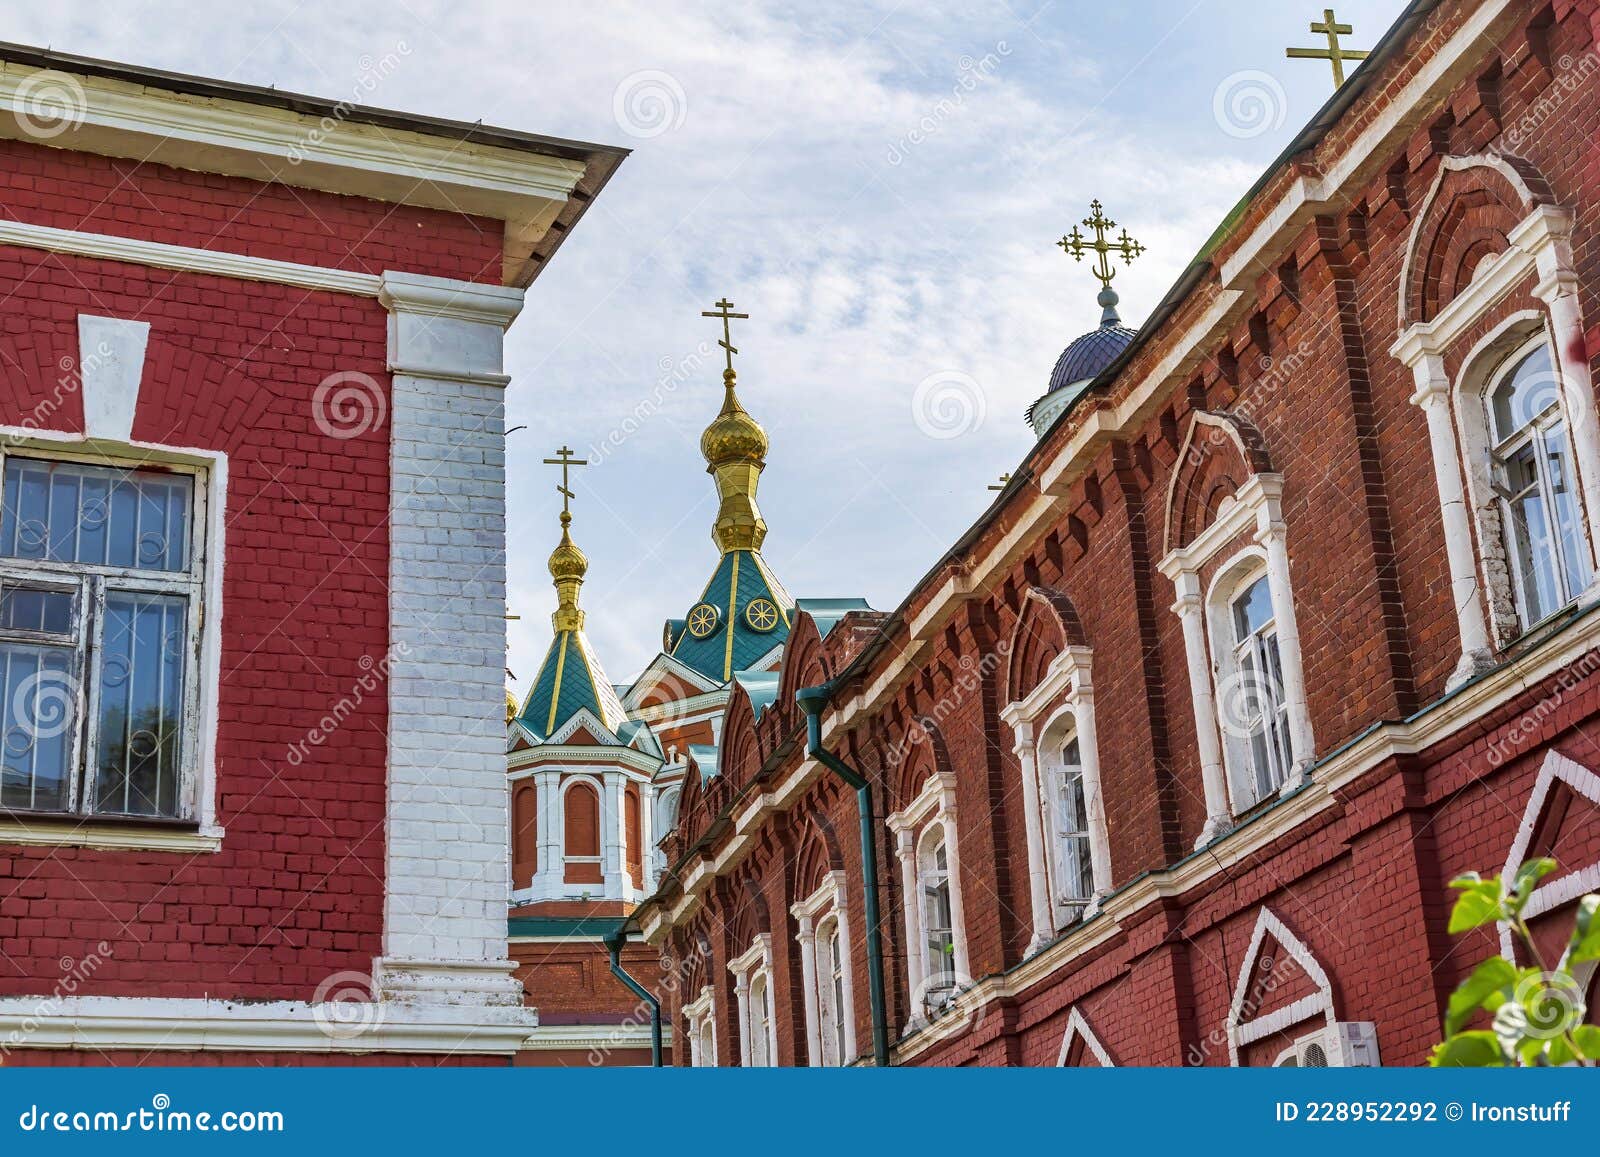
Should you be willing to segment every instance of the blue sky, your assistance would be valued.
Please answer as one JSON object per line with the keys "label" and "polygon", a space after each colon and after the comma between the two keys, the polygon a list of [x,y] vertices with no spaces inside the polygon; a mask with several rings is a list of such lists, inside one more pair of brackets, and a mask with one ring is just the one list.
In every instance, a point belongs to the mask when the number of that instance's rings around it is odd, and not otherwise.
{"label": "blue sky", "polygon": [[[698,453],[698,435],[721,401],[717,330],[699,314],[724,294],[753,317],[737,333],[742,398],[773,439],[761,494],[769,562],[795,596],[862,596],[889,610],[993,497],[984,487],[1019,461],[1032,440],[1021,413],[1042,390],[1061,347],[1097,321],[1094,280],[1052,245],[1097,198],[1149,251],[1117,278],[1125,322],[1140,323],[1233,203],[1332,91],[1325,63],[1284,59],[1286,44],[1313,46],[1322,5],[1236,2],[882,4],[525,3],[498,0],[98,4],[67,1],[11,9],[1,38],[417,112],[630,146],[636,150],[537,284],[509,340],[508,424],[530,427],[510,436],[511,667],[524,681],[534,676],[555,602],[544,563],[556,537],[555,479],[538,461],[565,440],[595,462],[577,473],[574,534],[592,562],[583,597],[591,638],[614,681],[627,681],[657,650],[662,620],[688,609],[715,564],[713,487]],[[1344,0],[1338,17],[1356,27],[1347,44],[1368,48],[1401,11],[1401,0]]]}

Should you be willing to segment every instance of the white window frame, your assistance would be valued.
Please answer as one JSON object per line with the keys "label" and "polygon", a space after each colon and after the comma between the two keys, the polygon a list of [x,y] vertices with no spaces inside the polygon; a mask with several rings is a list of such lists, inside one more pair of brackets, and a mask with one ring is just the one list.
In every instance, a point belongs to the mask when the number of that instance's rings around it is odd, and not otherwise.
{"label": "white window frame", "polygon": [[[841,871],[830,872],[816,891],[790,908],[798,926],[796,937],[801,953],[809,1064],[813,1067],[831,1067],[851,1064],[857,1056],[854,1018],[854,994],[848,918],[845,897],[846,874]],[[836,961],[829,943],[830,930],[838,937],[839,955]]]}
{"label": "white window frame", "polygon": [[[702,986],[699,998],[682,1009],[690,1051],[690,1063],[692,1067],[716,1067],[718,1063],[715,1028],[715,995],[713,986]],[[709,1056],[706,1046],[709,1041]]]}
{"label": "white window frame", "polygon": [[[1218,653],[1217,638],[1231,638],[1230,606],[1218,606],[1217,593],[1247,560],[1262,566],[1269,581],[1287,715],[1292,765],[1279,791],[1285,796],[1303,787],[1306,772],[1315,758],[1315,743],[1308,709],[1282,507],[1283,476],[1273,473],[1256,473],[1246,480],[1232,497],[1224,500],[1211,524],[1188,545],[1168,552],[1158,567],[1173,583],[1177,597],[1171,608],[1182,624],[1207,816],[1195,848],[1203,847],[1230,830],[1245,801],[1230,789],[1238,759],[1224,754],[1220,696],[1238,686],[1224,684],[1231,667],[1231,644],[1227,656]],[[1248,532],[1255,543],[1217,567],[1209,595],[1202,596],[1200,572]]]}
{"label": "white window frame", "polygon": [[[1102,792],[1091,668],[1092,649],[1074,644],[1053,659],[1040,683],[1023,698],[1004,707],[1001,718],[1013,731],[1013,746],[1021,771],[1028,852],[1033,930],[1028,955],[1041,951],[1064,928],[1097,914],[1113,883],[1107,822]],[[1051,772],[1069,735],[1077,737],[1090,844],[1092,889],[1080,904],[1060,903],[1058,842],[1054,817],[1059,809],[1057,777]]]}
{"label": "white window frame", "polygon": [[[1549,518],[1556,490],[1541,445],[1558,424],[1570,467],[1576,466],[1565,410],[1558,392],[1544,410],[1508,435],[1494,427],[1493,396],[1515,371],[1542,349],[1554,375],[1557,359],[1547,331],[1541,331],[1501,357],[1488,374],[1479,400],[1485,411],[1485,427],[1491,477],[1497,475],[1509,454],[1530,447],[1535,465],[1535,487]],[[1575,469],[1564,480],[1571,488],[1570,497],[1578,517],[1580,541],[1576,558],[1566,558],[1567,548],[1558,532],[1550,535],[1549,549],[1557,583],[1562,587],[1557,605],[1536,615],[1519,566],[1513,560],[1519,535],[1514,532],[1512,500],[1502,486],[1493,487],[1493,503],[1499,515],[1501,539],[1508,558],[1508,568],[1522,630],[1530,630],[1573,604],[1586,587],[1593,571],[1592,552],[1582,525],[1581,497],[1578,493]],[[1582,582],[1568,590],[1567,567],[1576,566],[1582,575]],[[1462,395],[1457,404],[1466,404],[1467,398]],[[1530,541],[1530,555],[1536,549]]]}
{"label": "white window frame", "polygon": [[[1597,417],[1591,369],[1583,351],[1585,330],[1571,245],[1573,212],[1553,205],[1537,205],[1508,233],[1506,249],[1480,263],[1471,280],[1429,320],[1405,326],[1389,352],[1412,370],[1416,387],[1411,400],[1425,411],[1462,654],[1446,685],[1452,690],[1496,665],[1495,652],[1522,634],[1522,621],[1514,612],[1488,476],[1486,417],[1473,387],[1485,373],[1484,355],[1515,332],[1541,328],[1549,334],[1580,499],[1581,519],[1590,549],[1590,584],[1574,601],[1585,604],[1598,596],[1596,554],[1600,547],[1600,421]],[[1479,156],[1446,158],[1413,229],[1399,291],[1399,324],[1404,327],[1422,230],[1431,215],[1427,212],[1449,172],[1476,167],[1493,168],[1531,201],[1521,175],[1500,159]],[[1454,381],[1445,366],[1446,353],[1532,275],[1536,277],[1532,292],[1544,308],[1523,311],[1505,320],[1468,352]]]}
{"label": "white window frame", "polygon": [[[81,845],[113,850],[145,849],[199,852],[218,851],[225,833],[217,822],[215,757],[221,665],[222,578],[227,484],[227,455],[0,426],[0,480],[9,457],[17,457],[128,470],[159,468],[194,478],[190,526],[190,567],[182,574],[87,564],[71,564],[7,558],[0,561],[0,573],[14,581],[76,589],[78,630],[103,620],[102,607],[85,616],[85,599],[110,581],[118,589],[183,595],[189,599],[180,744],[181,780],[176,818],[127,816],[82,811],[29,813],[15,812],[0,816],[0,842],[34,845]],[[84,737],[98,713],[93,680],[81,680],[76,711]],[[71,807],[78,807],[80,787],[91,778],[87,769],[76,768]],[[86,755],[80,737],[76,763]]]}
{"label": "white window frame", "polygon": [[[734,978],[737,1009],[741,1067],[772,1067],[777,1065],[776,1007],[772,967],[772,937],[770,933],[755,934],[749,949],[728,964],[728,969]],[[752,1007],[757,999],[762,1003],[760,1008]]]}
{"label": "white window frame", "polygon": [[[1215,576],[1207,600],[1210,647],[1217,690],[1217,718],[1221,734],[1232,811],[1236,816],[1283,789],[1295,772],[1290,713],[1282,667],[1282,637],[1275,601],[1269,621],[1240,640],[1235,617],[1238,602],[1263,581],[1272,595],[1265,552],[1253,547],[1232,558]],[[1261,715],[1268,765],[1260,767],[1252,745],[1251,711],[1264,698],[1266,709]],[[1266,661],[1269,645],[1277,654],[1279,678],[1269,677]],[[1247,654],[1252,666],[1253,677],[1245,677],[1244,665]]]}
{"label": "white window frame", "polygon": [[910,1032],[928,1023],[929,984],[934,975],[923,928],[923,855],[931,836],[941,836],[944,840],[952,925],[953,987],[947,994],[952,997],[973,986],[966,941],[956,817],[955,776],[948,771],[931,773],[918,797],[910,805],[888,817],[886,823],[895,836],[901,874],[911,1012],[905,1031]]}

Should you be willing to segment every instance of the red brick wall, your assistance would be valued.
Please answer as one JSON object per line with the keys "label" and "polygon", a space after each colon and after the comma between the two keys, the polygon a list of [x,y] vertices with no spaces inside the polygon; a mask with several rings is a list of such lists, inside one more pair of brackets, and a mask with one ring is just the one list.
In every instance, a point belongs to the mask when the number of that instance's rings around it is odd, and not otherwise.
{"label": "red brick wall", "polygon": [[[1539,131],[1517,134],[1517,156],[1540,190],[1576,214],[1573,244],[1586,326],[1600,326],[1600,84],[1570,82],[1593,58],[1600,2],[1519,5],[1458,69],[1455,93],[1407,120],[1409,137],[1370,162],[1277,252],[1262,256],[1238,323],[1152,406],[1146,423],[1100,448],[1008,571],[985,581],[895,687],[890,702],[834,742],[875,780],[880,816],[906,806],[932,767],[955,773],[967,941],[974,978],[1017,974],[1031,925],[1019,767],[999,712],[1011,696],[1007,665],[985,662],[1013,634],[1030,588],[1048,588],[1071,603],[1092,650],[1099,747],[1114,883],[1121,888],[1189,857],[1205,815],[1185,649],[1170,582],[1154,569],[1167,548],[1167,494],[1194,410],[1227,411],[1253,424],[1284,483],[1283,510],[1315,747],[1324,758],[1377,724],[1437,703],[1461,652],[1427,430],[1410,370],[1391,355],[1406,245],[1445,156],[1488,153],[1536,118]],[[1489,757],[1489,738],[1550,694],[1531,687],[1487,727],[1473,727],[1421,754],[1381,764],[1290,834],[1180,896],[1150,902],[1109,939],[987,1009],[981,1020],[916,1063],[1054,1063],[1070,1009],[1080,1007],[1119,1064],[1229,1063],[1223,1025],[1258,912],[1270,906],[1327,969],[1340,1019],[1377,1021],[1385,1063],[1418,1064],[1437,1035],[1443,997],[1490,946],[1446,937],[1447,879],[1463,869],[1500,869],[1541,758],[1551,745],[1598,769],[1596,679],[1586,674],[1508,760]],[[793,1062],[803,1020],[797,995],[791,866],[821,817],[840,833],[838,856],[859,898],[854,802],[819,782],[801,803],[769,818],[758,835],[762,848],[705,893],[702,912],[669,938],[678,953],[703,934],[715,945],[721,1059],[737,1056],[725,960],[746,948],[744,928],[764,912],[778,950],[780,1060]],[[727,744],[721,778],[686,810],[680,850],[800,763],[799,751],[760,771],[801,722],[784,696],[752,724],[735,694],[725,734],[751,725],[759,741],[741,757]],[[1463,5],[1444,4],[1308,160],[1325,170],[1463,21]],[[892,1035],[905,1023],[907,995],[899,879],[892,847],[880,843]],[[1159,334],[1109,389],[1105,404],[1119,403],[1172,348]],[[1212,261],[1219,268],[1288,184],[1276,177]],[[1016,512],[1004,511],[965,549],[968,560],[984,559],[1014,527]],[[1102,400],[1092,396],[1045,440],[1039,473]],[[1467,237],[1432,277],[1430,293],[1453,292],[1452,269],[1481,255]],[[1542,309],[1529,280],[1479,324],[1480,334],[1515,310]],[[865,960],[854,909],[858,1041],[867,1048]],[[853,690],[872,686],[887,664],[916,646],[901,628]],[[1174,335],[1208,306],[1216,273],[1168,325]],[[1589,863],[1593,842],[1569,824],[1557,855]],[[910,621],[945,584],[938,575],[913,593],[904,611]],[[833,675],[848,656],[830,654],[837,632],[818,649]],[[815,664],[811,644],[795,644],[788,661]],[[1452,347],[1451,373],[1476,334]],[[1467,231],[1493,225],[1488,209]],[[1038,499],[1025,487],[1017,510]]]}
{"label": "red brick wall", "polygon": [[[382,943],[387,716],[384,693],[367,693],[322,745],[304,745],[307,734],[379,666],[388,644],[388,425],[342,440],[320,430],[312,397],[320,381],[337,371],[366,373],[386,392],[386,312],[376,300],[1,247],[0,276],[8,304],[0,323],[0,424],[18,424],[29,414],[50,429],[82,431],[81,398],[57,385],[77,364],[79,312],[147,321],[151,330],[134,438],[227,452],[229,464],[223,607],[220,721],[216,747],[217,816],[227,833],[220,853],[196,855],[0,845],[0,994],[28,994],[50,989],[67,960],[83,960],[104,943],[103,961],[78,989],[81,994],[310,998],[321,980],[340,971],[368,971]],[[0,214],[30,222],[372,272],[389,268],[496,281],[501,245],[485,222],[0,141]]]}

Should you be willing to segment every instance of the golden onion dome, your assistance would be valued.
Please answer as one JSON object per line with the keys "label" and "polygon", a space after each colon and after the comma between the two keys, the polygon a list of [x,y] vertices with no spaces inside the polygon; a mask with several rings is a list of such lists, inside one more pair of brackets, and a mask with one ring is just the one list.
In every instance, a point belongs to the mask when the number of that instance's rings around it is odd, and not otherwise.
{"label": "golden onion dome", "polygon": [[572,541],[568,528],[570,524],[570,515],[562,514],[562,536],[558,545],[549,557],[548,568],[552,577],[557,583],[573,580],[581,581],[586,574],[588,563],[586,556]]}
{"label": "golden onion dome", "polygon": [[724,372],[725,398],[721,411],[703,433],[700,445],[702,454],[711,468],[728,463],[744,461],[762,463],[769,447],[768,435],[740,404],[735,389],[735,372],[730,369]]}

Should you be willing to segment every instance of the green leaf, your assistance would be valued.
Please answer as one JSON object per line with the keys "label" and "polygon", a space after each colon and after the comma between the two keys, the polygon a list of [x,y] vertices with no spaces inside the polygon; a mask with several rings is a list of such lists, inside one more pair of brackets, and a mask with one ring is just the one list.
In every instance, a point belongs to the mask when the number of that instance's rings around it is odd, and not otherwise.
{"label": "green leaf", "polygon": [[1477,873],[1470,873],[1473,878],[1469,881],[1467,877],[1459,877],[1451,882],[1451,886],[1461,891],[1450,916],[1448,931],[1454,935],[1492,923],[1502,918],[1502,899],[1499,881],[1496,877],[1485,880],[1475,878]]}
{"label": "green leaf", "polygon": [[1571,1034],[1573,1039],[1584,1059],[1595,1061],[1600,1061],[1600,1026],[1585,1024],[1575,1028]]}
{"label": "green leaf", "polygon": [[1457,988],[1449,999],[1445,1021],[1445,1036],[1455,1035],[1477,1010],[1486,1006],[1485,1002],[1492,996],[1499,997],[1490,1009],[1498,1008],[1511,994],[1518,979],[1517,969],[1502,957],[1496,956],[1483,961]]}
{"label": "green leaf", "polygon": [[1583,897],[1579,902],[1574,931],[1567,959],[1569,966],[1600,958],[1600,895],[1589,895]]}
{"label": "green leaf", "polygon": [[1505,1067],[1507,1059],[1495,1034],[1490,1031],[1478,1030],[1455,1034],[1435,1047],[1430,1058],[1430,1065],[1434,1067]]}
{"label": "green leaf", "polygon": [[1545,1055],[1548,1063],[1553,1066],[1561,1066],[1569,1064],[1577,1059],[1572,1049],[1568,1044],[1565,1037],[1558,1036],[1550,1040]]}
{"label": "green leaf", "polygon": [[1524,862],[1517,870],[1505,898],[1512,913],[1520,913],[1541,879],[1556,870],[1557,865],[1554,859],[1540,858]]}

